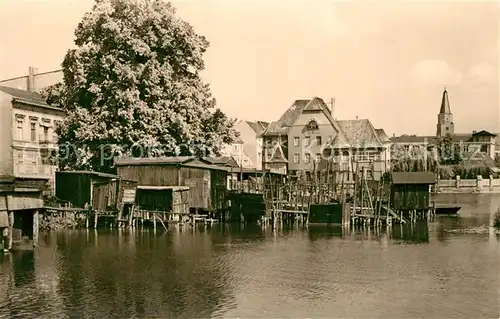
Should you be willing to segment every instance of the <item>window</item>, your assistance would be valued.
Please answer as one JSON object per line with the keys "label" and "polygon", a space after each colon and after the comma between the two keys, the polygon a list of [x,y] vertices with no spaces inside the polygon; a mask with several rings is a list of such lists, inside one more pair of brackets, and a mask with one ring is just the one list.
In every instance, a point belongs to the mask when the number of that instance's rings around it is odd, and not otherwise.
{"label": "window", "polygon": [[309,146],[310,144],[310,138],[311,137],[307,136],[305,138],[305,146]]}
{"label": "window", "polygon": [[308,131],[314,130],[318,130],[318,126],[317,122],[313,119],[312,119],[307,123],[306,128],[306,130],[310,130]]}
{"label": "window", "polygon": [[43,128],[43,141],[47,142],[49,139],[49,128],[45,126]]}
{"label": "window", "polygon": [[31,129],[31,141],[36,141],[36,124],[38,123],[34,122],[32,122],[30,123]]}
{"label": "window", "polygon": [[309,157],[311,157],[309,153],[306,153],[305,156],[305,163],[309,163],[311,162],[311,158]]}
{"label": "window", "polygon": [[300,155],[299,153],[295,153],[293,157],[293,163],[298,164],[300,163]]}
{"label": "window", "polygon": [[320,153],[317,153],[316,156],[316,162],[320,162],[322,157]]}
{"label": "window", "polygon": [[300,138],[298,137],[294,137],[293,144],[293,146],[297,147],[300,146]]}
{"label": "window", "polygon": [[17,119],[16,122],[16,138],[19,140],[23,140],[23,125],[24,123],[22,119]]}
{"label": "window", "polygon": [[317,146],[321,146],[322,144],[322,138],[321,136],[317,136],[316,139],[316,144]]}

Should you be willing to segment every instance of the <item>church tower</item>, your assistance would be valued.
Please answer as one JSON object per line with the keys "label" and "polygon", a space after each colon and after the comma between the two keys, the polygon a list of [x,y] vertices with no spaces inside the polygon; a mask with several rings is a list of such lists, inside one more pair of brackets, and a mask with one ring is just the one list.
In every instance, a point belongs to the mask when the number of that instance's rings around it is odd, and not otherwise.
{"label": "church tower", "polygon": [[448,96],[448,93],[445,87],[442,97],[442,100],[439,115],[438,113],[437,136],[442,137],[448,135],[454,135],[454,130],[453,115],[451,112]]}

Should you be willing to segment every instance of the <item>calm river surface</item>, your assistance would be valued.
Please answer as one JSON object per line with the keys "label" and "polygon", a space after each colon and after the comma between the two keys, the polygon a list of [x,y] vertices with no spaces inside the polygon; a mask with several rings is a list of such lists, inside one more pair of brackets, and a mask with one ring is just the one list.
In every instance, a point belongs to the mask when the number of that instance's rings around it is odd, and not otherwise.
{"label": "calm river surface", "polygon": [[500,195],[461,195],[438,195],[436,202],[462,203],[461,218],[441,218],[436,222],[405,228],[395,227],[390,231],[351,231],[339,228],[316,227],[300,230],[282,230],[275,232],[257,227],[221,225],[163,232],[116,230],[82,230],[42,234],[38,251],[0,255],[0,317],[101,318],[114,317],[211,318],[306,318],[336,318],[340,317],[377,318],[500,318],[500,237],[494,234],[452,234],[444,230],[469,226],[487,225],[500,202]]}

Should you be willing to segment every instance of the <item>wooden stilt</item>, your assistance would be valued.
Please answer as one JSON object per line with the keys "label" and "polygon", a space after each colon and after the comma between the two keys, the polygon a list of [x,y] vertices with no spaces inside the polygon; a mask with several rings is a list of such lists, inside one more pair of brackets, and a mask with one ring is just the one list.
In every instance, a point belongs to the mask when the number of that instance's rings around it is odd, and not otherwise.
{"label": "wooden stilt", "polygon": [[10,250],[12,249],[13,241],[13,235],[14,217],[14,213],[13,211],[9,211],[9,224],[8,231],[9,235],[7,249]]}
{"label": "wooden stilt", "polygon": [[39,210],[35,210],[33,214],[33,247],[37,247],[38,246],[38,242],[39,222]]}

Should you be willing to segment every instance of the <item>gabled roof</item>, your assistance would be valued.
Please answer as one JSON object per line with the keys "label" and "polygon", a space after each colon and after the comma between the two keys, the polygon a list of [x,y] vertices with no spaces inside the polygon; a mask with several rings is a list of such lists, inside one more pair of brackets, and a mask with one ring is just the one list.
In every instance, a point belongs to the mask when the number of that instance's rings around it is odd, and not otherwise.
{"label": "gabled roof", "polygon": [[446,89],[446,87],[443,92],[441,105],[440,110],[440,114],[451,114],[451,110],[449,102],[448,93]]}
{"label": "gabled roof", "polygon": [[221,156],[219,157],[203,157],[202,160],[207,162],[208,163],[216,165],[222,165],[230,167],[239,167],[237,162],[233,156]]}
{"label": "gabled roof", "polygon": [[496,134],[494,134],[489,132],[485,130],[482,130],[478,132],[474,132],[473,131],[472,136],[488,136],[493,137],[498,135]]}
{"label": "gabled roof", "polygon": [[268,127],[269,123],[264,122],[260,121],[254,122],[250,121],[246,121],[247,124],[254,130],[257,135],[261,135],[265,130]]}
{"label": "gabled roof", "polygon": [[272,135],[287,134],[290,128],[296,120],[299,117],[303,110],[311,100],[296,100],[285,112],[278,121],[271,122],[267,128],[263,133],[263,135]]}
{"label": "gabled roof", "polygon": [[272,136],[287,135],[290,129],[298,118],[304,111],[317,110],[322,110],[327,118],[338,133],[336,144],[342,146],[347,144],[347,140],[340,127],[337,122],[333,118],[325,102],[320,97],[315,97],[310,100],[296,100],[281,117],[278,121],[271,122],[267,128],[262,134],[262,136]]}
{"label": "gabled roof", "polygon": [[386,134],[384,129],[375,129],[375,131],[381,142],[389,142],[390,140],[388,135]]}
{"label": "gabled roof", "polygon": [[432,172],[392,172],[392,183],[395,184],[436,184],[436,178]]}
{"label": "gabled roof", "polygon": [[381,147],[382,143],[377,134],[371,122],[367,119],[362,119],[358,120],[341,120],[337,121],[341,129],[345,135],[350,146],[357,147]]}

